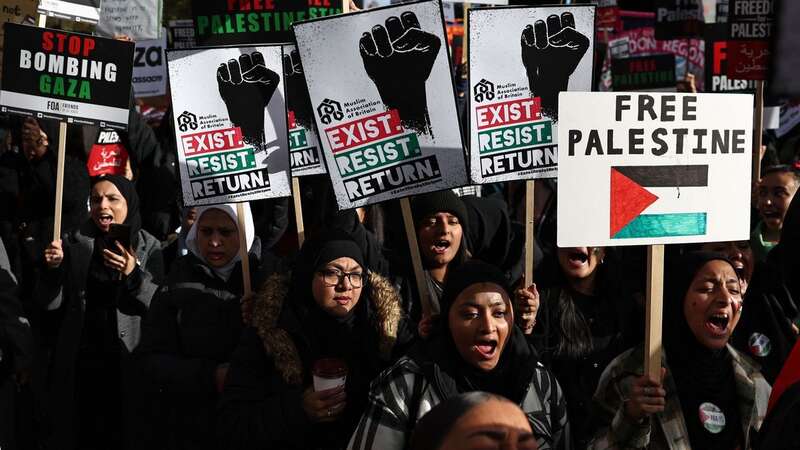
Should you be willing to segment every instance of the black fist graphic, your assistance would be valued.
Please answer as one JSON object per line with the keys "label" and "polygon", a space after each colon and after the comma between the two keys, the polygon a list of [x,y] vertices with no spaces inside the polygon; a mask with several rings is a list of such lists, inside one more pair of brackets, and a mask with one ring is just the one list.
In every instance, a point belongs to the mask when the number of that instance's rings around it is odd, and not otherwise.
{"label": "black fist graphic", "polygon": [[529,86],[533,96],[541,98],[542,112],[557,121],[558,93],[567,90],[569,78],[588,49],[590,41],[588,37],[578,32],[575,27],[575,20],[572,13],[566,12],[560,16],[550,14],[546,23],[541,20],[536,21],[533,26],[527,25],[521,34],[522,59],[529,81]]}
{"label": "black fist graphic", "polygon": [[274,93],[279,82],[279,75],[266,67],[263,55],[258,51],[251,54],[244,54],[239,57],[238,61],[233,59],[220,65],[217,71],[217,77],[219,92],[227,107],[229,117],[235,126],[240,127],[245,143],[254,146],[257,151],[264,151],[264,109],[268,104]]}
{"label": "black fist graphic", "polygon": [[412,12],[404,12],[400,17],[392,16],[385,21],[385,25],[375,25],[371,31],[363,33],[360,42],[360,51],[367,74],[374,81],[384,104],[391,109],[397,109],[404,126],[422,133],[427,133],[431,130],[426,101],[425,82],[429,76],[441,45],[440,38],[421,29],[416,15]]}
{"label": "black fist graphic", "polygon": [[293,50],[288,54],[283,54],[283,62],[285,79],[287,96],[287,102],[288,110],[294,113],[296,123],[301,126],[307,129],[311,129],[311,125],[313,121],[313,116],[310,98],[300,60],[299,54],[297,50]]}

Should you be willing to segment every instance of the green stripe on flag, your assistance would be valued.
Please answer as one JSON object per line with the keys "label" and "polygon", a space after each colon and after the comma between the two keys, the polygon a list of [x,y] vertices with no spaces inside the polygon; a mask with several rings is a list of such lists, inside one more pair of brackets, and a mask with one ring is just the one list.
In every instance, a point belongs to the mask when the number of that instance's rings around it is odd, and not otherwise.
{"label": "green stripe on flag", "polygon": [[615,239],[638,238],[650,238],[667,237],[690,236],[702,235],[706,234],[707,213],[675,213],[673,214],[649,214],[641,215],[637,217],[612,237]]}

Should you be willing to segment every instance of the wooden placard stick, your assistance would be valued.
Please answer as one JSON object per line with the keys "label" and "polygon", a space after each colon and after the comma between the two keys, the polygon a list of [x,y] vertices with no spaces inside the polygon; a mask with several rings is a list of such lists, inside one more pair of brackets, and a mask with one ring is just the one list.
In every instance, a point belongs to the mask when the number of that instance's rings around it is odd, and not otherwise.
{"label": "wooden placard stick", "polygon": [[535,180],[526,180],[525,203],[525,250],[524,275],[525,287],[529,286],[533,281],[535,237],[534,232],[534,213],[535,207],[534,203],[535,195]]}
{"label": "wooden placard stick", "polygon": [[237,218],[239,233],[239,252],[241,259],[242,266],[243,288],[244,295],[246,296],[251,294],[251,283],[249,257],[248,253],[245,222],[244,217],[244,209],[241,203],[237,203]]}
{"label": "wooden placard stick", "polygon": [[645,374],[659,381],[661,374],[662,328],[663,290],[664,272],[664,244],[647,246],[646,320],[645,345]]}
{"label": "wooden placard stick", "polygon": [[298,241],[298,247],[302,247],[305,239],[304,223],[303,219],[302,204],[299,180],[299,177],[292,177],[292,194]]}
{"label": "wooden placard stick", "polygon": [[425,276],[418,244],[416,232],[416,228],[409,199],[403,197],[400,201],[403,219],[413,266],[414,274],[423,312],[423,316],[428,317],[433,312],[428,289],[425,280]]}
{"label": "wooden placard stick", "polygon": [[763,122],[764,100],[764,80],[757,80],[756,84],[754,126],[753,153],[752,158],[753,182],[757,182],[760,181],[761,164],[761,154],[762,140]]}
{"label": "wooden placard stick", "polygon": [[54,227],[53,232],[53,240],[60,240],[61,231],[63,195],[64,173],[67,126],[66,122],[60,122],[59,129],[59,141],[57,159],[56,188],[55,199]]}
{"label": "wooden placard stick", "polygon": [[45,14],[39,14],[38,17],[37,26],[40,28],[44,28],[46,27],[47,15]]}

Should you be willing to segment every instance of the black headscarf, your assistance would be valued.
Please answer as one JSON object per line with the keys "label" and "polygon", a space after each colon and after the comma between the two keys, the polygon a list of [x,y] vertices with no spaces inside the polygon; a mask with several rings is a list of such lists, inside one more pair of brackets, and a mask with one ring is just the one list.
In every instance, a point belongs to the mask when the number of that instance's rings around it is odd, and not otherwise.
{"label": "black headscarf", "polygon": [[[130,241],[134,251],[137,247],[139,232],[141,228],[141,218],[139,210],[139,198],[133,183],[125,177],[118,175],[108,175],[92,179],[92,187],[103,180],[112,183],[126,200],[127,206],[127,215],[123,223],[130,227]],[[110,269],[104,265],[103,250],[107,248],[115,252],[119,252],[113,242],[108,242],[105,233],[97,227],[91,217],[82,230],[84,234],[94,239],[92,261],[90,267],[90,277],[102,281],[107,281],[117,279],[117,272]]]}
{"label": "black headscarf", "polygon": [[[310,351],[304,356],[309,359],[304,363],[310,364],[316,359],[322,357],[337,357],[345,359],[350,367],[358,359],[354,352],[363,347],[363,332],[367,330],[371,312],[368,297],[369,288],[362,250],[345,231],[331,230],[316,238],[307,240],[300,251],[292,274],[289,294],[290,308],[305,332]],[[360,298],[355,307],[344,317],[333,317],[318,306],[312,294],[312,282],[316,272],[332,261],[341,257],[349,257],[356,261],[363,269],[363,284]]]}
{"label": "black headscarf", "polygon": [[[664,343],[669,369],[677,387],[678,395],[692,448],[734,450],[743,440],[732,358],[727,348],[715,350],[706,348],[698,341],[688,325],[684,311],[684,300],[692,282],[700,269],[711,261],[720,260],[733,266],[729,259],[720,253],[698,251],[688,253],[668,272],[665,283],[664,323],[669,325],[664,328]],[[701,418],[700,411],[711,412],[715,409],[709,403],[721,411],[725,418],[725,425],[723,429],[715,433],[708,430]]]}
{"label": "black headscarf", "polygon": [[[519,404],[523,400],[538,360],[535,354],[529,346],[521,330],[512,323],[510,327],[506,343],[497,365],[490,372],[479,369],[464,361],[458,352],[450,330],[448,318],[450,310],[459,294],[470,286],[479,283],[488,283],[498,285],[511,300],[510,290],[502,273],[497,267],[477,260],[469,260],[449,273],[441,300],[441,315],[438,328],[431,340],[417,347],[411,352],[411,356],[423,369],[445,399],[463,392],[476,391],[485,391],[503,396]],[[509,301],[509,308],[513,308],[513,303]]]}

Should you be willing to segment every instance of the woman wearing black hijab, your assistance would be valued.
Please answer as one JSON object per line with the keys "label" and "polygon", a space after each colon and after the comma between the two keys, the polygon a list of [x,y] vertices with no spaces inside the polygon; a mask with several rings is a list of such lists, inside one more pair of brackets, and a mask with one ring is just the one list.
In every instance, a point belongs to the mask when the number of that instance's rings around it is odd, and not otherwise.
{"label": "woman wearing black hijab", "polygon": [[[61,241],[52,241],[45,252],[46,269],[42,271],[35,296],[42,306],[60,318],[54,349],[49,365],[47,401],[52,429],[51,439],[54,448],[106,449],[123,447],[133,441],[137,417],[139,371],[131,355],[139,343],[141,316],[146,313],[163,274],[163,264],[159,241],[141,228],[138,197],[133,184],[124,177],[113,175],[95,179],[90,192],[90,218],[84,225]],[[124,233],[109,234],[113,224],[122,224]]]}
{"label": "woman wearing black hijab", "polygon": [[[232,358],[223,393],[218,427],[221,447],[232,449],[268,448],[295,449],[337,449],[344,448],[365,406],[370,380],[389,364],[394,353],[401,350],[407,340],[399,296],[386,279],[366,269],[361,248],[344,232],[332,230],[319,237],[307,240],[301,251],[289,281],[285,276],[273,275],[261,288],[255,301],[252,327],[245,330],[241,341]],[[346,377],[345,385],[334,380]]]}
{"label": "woman wearing black hijab", "polygon": [[497,267],[472,259],[449,273],[441,299],[442,313],[441,326],[428,341],[421,342],[404,357],[374,381],[369,396],[369,404],[350,442],[350,449],[400,450],[408,447],[408,440],[418,420],[432,408],[443,401],[464,392],[483,391],[503,396],[520,406],[527,416],[540,450],[571,448],[564,396],[553,375],[542,366],[519,328],[515,326],[512,303],[504,276]]}
{"label": "woman wearing black hijab", "polygon": [[727,343],[743,311],[739,279],[731,262],[722,253],[696,252],[686,255],[668,276],[665,285],[664,324],[663,382],[642,375],[644,349],[639,346],[621,355],[610,364],[600,381],[595,397],[599,420],[603,425],[590,445],[592,449],[631,448],[729,450],[750,448],[766,412],[770,388],[754,363]]}

